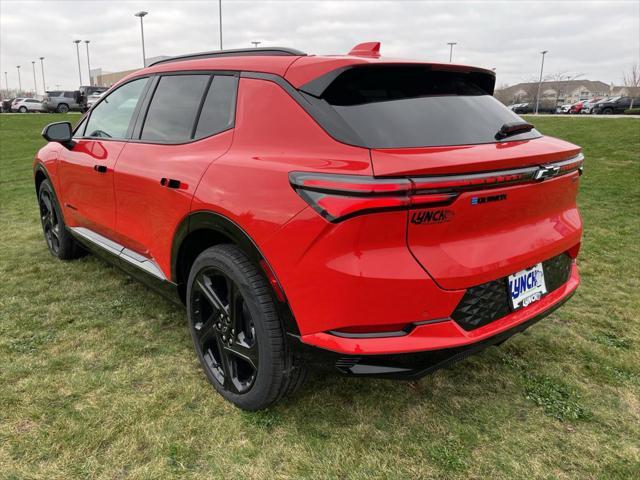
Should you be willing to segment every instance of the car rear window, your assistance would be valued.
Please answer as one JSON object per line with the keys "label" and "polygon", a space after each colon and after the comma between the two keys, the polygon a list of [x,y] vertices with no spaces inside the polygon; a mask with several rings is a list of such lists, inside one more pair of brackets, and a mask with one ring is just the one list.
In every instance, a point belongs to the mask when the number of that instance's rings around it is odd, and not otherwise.
{"label": "car rear window", "polygon": [[[503,124],[523,121],[520,117],[506,107],[492,96],[493,78],[489,73],[434,70],[429,66],[395,65],[391,66],[361,66],[348,69],[340,73],[319,93],[315,84],[315,96],[307,92],[306,98],[315,105],[323,121],[335,127],[333,132],[350,130],[348,137],[358,139],[358,144],[371,148],[393,148],[480,144],[497,142],[495,136]],[[541,135],[535,130],[508,137],[507,141],[536,138]],[[305,85],[301,90],[305,93]]]}

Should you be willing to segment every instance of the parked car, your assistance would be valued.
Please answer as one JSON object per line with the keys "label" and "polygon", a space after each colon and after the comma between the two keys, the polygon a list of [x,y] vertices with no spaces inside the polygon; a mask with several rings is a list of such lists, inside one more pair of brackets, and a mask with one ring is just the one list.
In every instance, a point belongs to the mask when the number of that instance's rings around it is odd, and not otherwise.
{"label": "parked car", "polygon": [[597,103],[606,99],[593,98],[593,99],[588,100],[584,103],[580,112],[582,114],[591,114],[592,112],[593,106]]}
{"label": "parked car", "polygon": [[17,111],[17,104],[21,102],[21,101],[25,99],[22,97],[17,97],[12,100],[11,103],[9,111],[13,112]]}
{"label": "parked car", "polygon": [[69,111],[81,111],[83,108],[81,102],[81,96],[79,91],[51,91],[46,93],[43,101],[43,105],[46,111],[61,113],[66,113]]}
{"label": "parked car", "polygon": [[93,93],[87,97],[86,104],[86,109],[88,109],[92,107],[95,103],[97,103],[104,94],[104,92],[95,92],[97,93]]}
{"label": "parked car", "polygon": [[24,98],[19,101],[12,104],[11,110],[15,112],[25,113],[30,112],[41,112],[45,111],[42,102],[39,100],[31,98]]}
{"label": "parked car", "polygon": [[563,104],[565,105],[557,106],[556,109],[556,113],[561,114],[568,114],[572,106],[571,104]]}
{"label": "parked car", "polygon": [[518,104],[513,107],[512,111],[518,114],[525,114],[532,113],[536,106],[530,103],[520,103],[522,104]]}
{"label": "parked car", "polygon": [[582,110],[583,106],[587,103],[587,99],[583,101],[579,101],[571,105],[571,106],[568,113],[573,114],[579,114]]}
{"label": "parked car", "polygon": [[13,98],[9,98],[7,99],[3,99],[1,105],[1,110],[4,114],[5,113],[11,112],[11,106],[14,100]]}
{"label": "parked car", "polygon": [[576,258],[581,243],[582,221],[575,203],[583,161],[580,147],[542,134],[494,98],[495,72],[481,68],[388,60],[378,55],[380,43],[366,43],[339,57],[307,55],[292,49],[253,49],[205,53],[162,60],[123,79],[73,129],[68,121],[49,124],[42,133],[47,142],[34,159],[34,174],[44,235],[49,251],[64,261],[93,250],[185,306],[194,348],[208,379],[223,397],[246,410],[265,408],[298,388],[313,364],[345,375],[413,379],[452,363],[528,328],[564,303],[580,284]]}
{"label": "parked car", "polygon": [[635,106],[640,106],[640,98],[626,97],[619,96],[611,98],[606,101],[597,103],[593,109],[593,113],[598,114],[621,114],[625,111]]}
{"label": "parked car", "polygon": [[97,98],[98,100],[100,95],[105,92],[109,89],[106,87],[92,86],[81,86],[79,89],[81,110],[83,112],[89,109],[92,105],[89,104],[89,99],[92,98],[94,104]]}

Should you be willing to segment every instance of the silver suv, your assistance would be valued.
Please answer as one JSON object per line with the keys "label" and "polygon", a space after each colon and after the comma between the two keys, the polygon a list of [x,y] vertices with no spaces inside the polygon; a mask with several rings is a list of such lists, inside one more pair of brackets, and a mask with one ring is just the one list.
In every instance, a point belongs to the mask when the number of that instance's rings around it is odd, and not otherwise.
{"label": "silver suv", "polygon": [[80,91],[51,91],[46,93],[43,102],[44,111],[63,113],[65,113],[71,110],[75,110],[79,111],[82,110]]}

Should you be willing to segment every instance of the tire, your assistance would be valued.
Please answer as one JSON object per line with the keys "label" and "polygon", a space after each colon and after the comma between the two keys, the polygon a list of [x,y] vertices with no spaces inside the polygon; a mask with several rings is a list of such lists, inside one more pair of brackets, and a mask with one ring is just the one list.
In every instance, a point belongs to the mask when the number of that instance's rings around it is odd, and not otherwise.
{"label": "tire", "polygon": [[603,109],[601,113],[604,114],[612,114],[613,112],[614,111],[610,108],[607,108]]}
{"label": "tire", "polygon": [[66,104],[62,103],[58,105],[56,109],[56,112],[61,113],[67,113],[69,110],[69,106]]}
{"label": "tire", "polygon": [[59,205],[52,187],[48,180],[43,180],[38,191],[38,200],[41,222],[46,243],[51,254],[55,257],[62,260],[71,260],[85,255],[85,252],[66,229]]}
{"label": "tire", "polygon": [[241,409],[254,411],[266,408],[299,388],[306,378],[306,370],[302,365],[297,365],[286,344],[285,335],[275,304],[272,289],[259,269],[236,245],[224,244],[209,248],[198,256],[191,269],[187,286],[187,311],[189,327],[196,352],[207,377],[218,393]]}
{"label": "tire", "polygon": [[21,106],[19,109],[19,112],[22,113],[27,113],[28,111],[26,107],[25,106]]}

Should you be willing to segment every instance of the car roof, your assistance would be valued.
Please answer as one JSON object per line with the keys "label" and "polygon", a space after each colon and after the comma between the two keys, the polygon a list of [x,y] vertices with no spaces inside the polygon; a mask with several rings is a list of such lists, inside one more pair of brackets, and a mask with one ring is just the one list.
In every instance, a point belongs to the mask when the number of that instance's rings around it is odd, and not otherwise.
{"label": "car roof", "polygon": [[356,46],[347,55],[309,55],[297,50],[280,47],[206,52],[173,57],[155,62],[148,67],[132,73],[123,79],[120,83],[142,75],[180,71],[216,70],[245,71],[273,74],[283,77],[297,88],[327,73],[348,67],[358,65],[401,64],[430,65],[442,70],[470,72],[475,71],[496,77],[492,70],[465,65],[401,59],[384,57],[379,54],[380,42],[368,42]]}

